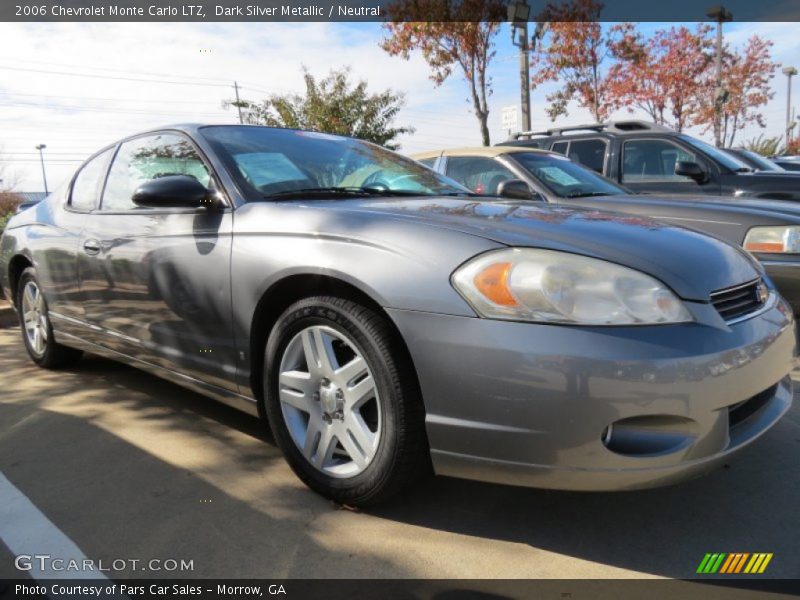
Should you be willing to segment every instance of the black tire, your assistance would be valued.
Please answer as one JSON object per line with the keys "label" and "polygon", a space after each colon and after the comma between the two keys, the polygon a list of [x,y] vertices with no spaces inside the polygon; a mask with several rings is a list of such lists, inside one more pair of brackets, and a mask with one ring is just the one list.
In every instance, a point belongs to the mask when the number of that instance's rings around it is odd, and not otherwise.
{"label": "black tire", "polygon": [[17,291],[16,305],[20,323],[22,339],[28,354],[33,362],[44,368],[53,369],[73,364],[81,358],[83,352],[57,343],[54,337],[53,330],[48,313],[46,298],[42,295],[42,302],[41,313],[46,329],[46,339],[43,344],[43,348],[40,352],[35,348],[27,333],[24,315],[24,308],[25,304],[23,298],[25,290],[29,283],[33,284],[41,295],[42,292],[36,277],[36,271],[32,266],[23,271],[17,283],[16,293]]}
{"label": "black tire", "polygon": [[[287,461],[299,478],[315,491],[339,503],[354,506],[366,506],[382,502],[413,485],[415,481],[432,472],[424,421],[424,408],[416,377],[405,347],[384,317],[371,309],[346,299],[335,297],[312,297],[294,303],[280,316],[268,339],[264,365],[264,395],[265,409],[273,434]],[[381,433],[373,459],[362,472],[347,478],[333,477],[313,466],[300,450],[292,438],[282,412],[278,388],[278,377],[281,360],[291,340],[304,329],[315,325],[327,326],[343,334],[353,341],[372,373],[380,404]]]}

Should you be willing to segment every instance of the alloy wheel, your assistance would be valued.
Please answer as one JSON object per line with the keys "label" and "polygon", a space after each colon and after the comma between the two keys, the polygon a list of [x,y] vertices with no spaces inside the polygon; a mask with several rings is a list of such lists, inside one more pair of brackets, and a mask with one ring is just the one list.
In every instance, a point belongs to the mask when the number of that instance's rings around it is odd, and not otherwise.
{"label": "alloy wheel", "polygon": [[25,285],[23,292],[22,305],[22,310],[25,333],[30,346],[37,355],[44,354],[46,347],[48,335],[48,324],[43,295],[37,285],[34,281],[28,281]]}
{"label": "alloy wheel", "polygon": [[381,436],[381,411],[375,379],[365,359],[352,340],[342,333],[328,326],[317,325],[307,327],[295,335],[287,345],[280,363],[278,388],[282,414],[292,439],[308,462],[318,470],[332,477],[347,478],[361,474],[375,457]]}

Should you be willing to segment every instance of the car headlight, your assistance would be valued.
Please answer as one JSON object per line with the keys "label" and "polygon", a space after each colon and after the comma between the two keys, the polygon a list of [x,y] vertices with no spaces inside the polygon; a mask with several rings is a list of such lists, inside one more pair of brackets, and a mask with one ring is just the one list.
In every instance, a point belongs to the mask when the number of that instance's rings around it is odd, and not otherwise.
{"label": "car headlight", "polygon": [[800,253],[800,226],[763,226],[751,228],[747,233],[743,245],[745,249],[751,252],[764,253]]}
{"label": "car headlight", "polygon": [[634,270],[601,260],[558,251],[522,248],[493,251],[474,258],[455,271],[452,277],[453,285],[481,316],[496,319],[588,325],[637,325],[687,322],[694,320],[681,300],[663,284],[649,276]]}

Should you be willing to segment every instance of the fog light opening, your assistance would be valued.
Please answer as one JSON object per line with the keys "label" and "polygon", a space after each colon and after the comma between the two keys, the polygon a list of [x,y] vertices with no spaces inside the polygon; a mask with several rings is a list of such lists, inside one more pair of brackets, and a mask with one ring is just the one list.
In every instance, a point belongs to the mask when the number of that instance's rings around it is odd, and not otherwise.
{"label": "fog light opening", "polygon": [[605,446],[608,446],[609,442],[610,442],[613,429],[613,425],[608,425],[603,431],[601,438],[602,441]]}
{"label": "fog light opening", "polygon": [[617,454],[634,457],[648,457],[661,456],[683,450],[691,445],[696,437],[696,423],[687,418],[668,415],[648,415],[644,416],[631,417],[610,423],[601,433],[601,441],[606,449]]}

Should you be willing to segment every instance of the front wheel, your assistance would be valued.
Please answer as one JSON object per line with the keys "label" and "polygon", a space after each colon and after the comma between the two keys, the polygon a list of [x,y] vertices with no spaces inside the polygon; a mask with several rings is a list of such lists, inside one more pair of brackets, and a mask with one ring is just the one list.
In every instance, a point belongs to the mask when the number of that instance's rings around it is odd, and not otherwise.
{"label": "front wheel", "polygon": [[265,394],[266,412],[276,440],[294,471],[309,487],[338,502],[354,505],[365,505],[382,501],[406,487],[416,478],[429,472],[430,459],[424,428],[424,412],[415,377],[404,348],[384,317],[371,309],[341,298],[319,297],[298,301],[283,313],[269,337],[265,357]]}
{"label": "front wheel", "polygon": [[58,344],[54,338],[46,301],[36,277],[36,272],[34,268],[30,267],[23,271],[17,285],[17,306],[19,315],[23,341],[30,358],[38,365],[45,368],[55,368],[69,364],[78,360],[82,355],[81,351]]}

